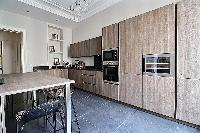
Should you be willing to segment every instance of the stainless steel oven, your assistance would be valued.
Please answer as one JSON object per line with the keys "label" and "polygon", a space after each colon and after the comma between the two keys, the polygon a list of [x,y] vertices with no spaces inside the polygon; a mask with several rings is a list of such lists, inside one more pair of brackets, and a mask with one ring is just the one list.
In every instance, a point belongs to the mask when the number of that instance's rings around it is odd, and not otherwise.
{"label": "stainless steel oven", "polygon": [[104,65],[103,68],[103,80],[111,81],[116,82],[120,81],[119,80],[118,75],[118,65]]}
{"label": "stainless steel oven", "polygon": [[119,60],[118,57],[118,48],[114,48],[114,49],[103,50],[102,53],[103,51],[103,61],[118,61]]}
{"label": "stainless steel oven", "polygon": [[156,75],[161,76],[174,77],[175,75],[175,58],[174,54],[155,54],[153,55],[144,55],[143,58],[144,59],[143,64],[144,69],[143,70],[143,74],[146,75]]}

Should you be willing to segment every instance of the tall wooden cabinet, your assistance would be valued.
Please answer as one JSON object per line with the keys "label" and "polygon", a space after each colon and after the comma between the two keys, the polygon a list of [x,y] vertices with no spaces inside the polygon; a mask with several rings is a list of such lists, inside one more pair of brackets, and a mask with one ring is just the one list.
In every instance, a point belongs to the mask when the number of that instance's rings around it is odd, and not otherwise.
{"label": "tall wooden cabinet", "polygon": [[199,46],[200,38],[200,5],[198,0],[183,0],[177,4],[177,24],[178,28],[177,32],[178,36],[177,51],[177,86],[177,114],[176,118],[185,121],[195,124],[200,125],[200,90],[199,88],[200,84],[200,70],[199,72],[200,64],[200,44]]}
{"label": "tall wooden cabinet", "polygon": [[138,16],[124,21],[119,23],[119,35],[120,41],[119,39],[120,45],[119,43],[120,53],[120,73],[119,71],[120,78],[119,76],[120,81],[119,100],[121,101],[135,106],[142,107],[142,41],[141,43],[142,38],[141,33],[143,25],[142,24],[142,16]]}
{"label": "tall wooden cabinet", "polygon": [[175,5],[173,4],[171,4],[149,12],[143,14],[143,32],[142,30],[143,38],[143,53],[144,55],[149,54],[154,54],[171,53],[175,54]]}
{"label": "tall wooden cabinet", "polygon": [[118,30],[119,31],[118,23],[114,24],[113,24],[109,26],[103,28],[102,31],[102,42],[103,40],[102,44],[102,48],[103,50],[106,49],[115,48],[119,47],[119,43],[118,41],[119,35],[117,34],[119,34]]}

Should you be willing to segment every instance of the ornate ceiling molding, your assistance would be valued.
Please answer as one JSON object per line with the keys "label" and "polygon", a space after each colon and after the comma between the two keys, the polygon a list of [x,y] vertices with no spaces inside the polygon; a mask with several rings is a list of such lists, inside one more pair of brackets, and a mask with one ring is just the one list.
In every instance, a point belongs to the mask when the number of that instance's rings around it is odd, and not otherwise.
{"label": "ornate ceiling molding", "polygon": [[95,14],[117,3],[122,0],[86,0],[88,1],[83,0],[83,2],[86,2],[82,4],[86,4],[83,7],[79,6],[76,7],[78,8],[74,8],[73,6],[73,10],[66,6],[62,5],[54,0],[18,0],[18,1],[31,6],[38,8],[53,14],[69,19],[76,22],[79,22],[90,17]]}

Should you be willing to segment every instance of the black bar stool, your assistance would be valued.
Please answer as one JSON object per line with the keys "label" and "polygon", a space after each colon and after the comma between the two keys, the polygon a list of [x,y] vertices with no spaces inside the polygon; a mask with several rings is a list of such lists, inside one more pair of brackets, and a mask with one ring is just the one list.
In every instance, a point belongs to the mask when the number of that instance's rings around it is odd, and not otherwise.
{"label": "black bar stool", "polygon": [[[21,133],[23,130],[25,124],[33,120],[34,120],[47,116],[51,114],[57,114],[55,113],[60,111],[58,110],[63,107],[64,103],[64,102],[60,100],[57,100],[53,101],[46,103],[40,105],[29,110],[21,111],[16,114],[17,126],[17,133]],[[64,120],[62,120],[63,127],[64,133],[65,131]],[[57,131],[56,127],[56,123],[54,126],[54,133]]]}

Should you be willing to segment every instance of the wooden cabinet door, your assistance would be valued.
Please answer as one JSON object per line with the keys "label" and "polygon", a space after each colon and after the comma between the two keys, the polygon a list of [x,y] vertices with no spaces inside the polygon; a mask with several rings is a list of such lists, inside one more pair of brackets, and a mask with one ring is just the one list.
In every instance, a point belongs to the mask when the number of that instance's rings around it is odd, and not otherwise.
{"label": "wooden cabinet door", "polygon": [[100,94],[101,95],[102,94],[102,90],[103,78],[103,72],[99,71],[97,71],[96,74],[96,88],[95,92],[96,94]]}
{"label": "wooden cabinet door", "polygon": [[102,55],[102,36],[95,38],[96,42],[95,40],[96,44],[96,48],[95,52],[96,54],[94,55]]}
{"label": "wooden cabinet door", "polygon": [[200,21],[199,17],[200,13],[200,5],[198,0],[194,0],[190,1],[189,0],[185,0],[180,2],[177,4],[177,23],[178,31],[177,29],[178,34],[177,53],[177,61],[178,65],[177,72],[179,78],[186,78],[199,79],[200,75],[200,71],[197,69],[200,68],[200,44],[199,46],[200,38]]}
{"label": "wooden cabinet door", "polygon": [[143,76],[143,108],[157,113],[172,117],[174,117],[175,109],[175,78],[171,77],[167,77],[151,76]]}
{"label": "wooden cabinet door", "polygon": [[119,28],[120,48],[120,73],[125,74],[131,73],[134,74],[142,74],[142,41],[141,37],[142,37],[141,33],[143,26],[141,22],[142,22],[142,16],[138,16],[124,21],[119,24]]}
{"label": "wooden cabinet door", "polygon": [[118,22],[117,24],[114,24],[103,28],[102,31],[102,35],[103,33],[102,38],[103,42],[102,49],[106,49],[115,48],[119,47],[118,36],[118,28],[119,30],[118,26]]}
{"label": "wooden cabinet door", "polygon": [[143,17],[143,25],[144,23],[143,32],[143,53],[144,55],[149,54],[155,54],[170,53],[175,54],[175,5],[173,4],[171,4],[152,11],[144,14]]}
{"label": "wooden cabinet door", "polygon": [[142,75],[125,74],[123,75],[121,75],[119,89],[120,87],[119,92],[119,101],[121,101],[129,104],[132,105],[139,107],[143,108],[142,107]]}
{"label": "wooden cabinet door", "polygon": [[102,55],[101,54],[102,49],[101,51],[102,45],[102,37],[100,36],[101,37],[97,37],[90,40],[90,56],[98,55]]}
{"label": "wooden cabinet door", "polygon": [[65,78],[68,79],[68,69],[60,69],[60,76],[61,78]]}
{"label": "wooden cabinet door", "polygon": [[178,78],[177,83],[177,110],[176,117],[177,119],[192,123],[198,125],[200,125],[200,103],[200,92],[199,88],[200,84],[200,80],[196,79],[184,79]]}

